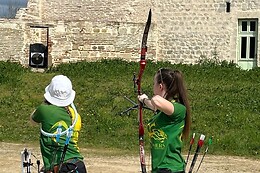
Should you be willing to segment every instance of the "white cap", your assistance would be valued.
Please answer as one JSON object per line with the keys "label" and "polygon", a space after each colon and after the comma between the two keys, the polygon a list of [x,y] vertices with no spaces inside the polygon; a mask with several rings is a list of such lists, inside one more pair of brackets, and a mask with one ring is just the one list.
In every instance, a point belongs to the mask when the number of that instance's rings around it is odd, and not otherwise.
{"label": "white cap", "polygon": [[52,104],[60,107],[64,107],[69,105],[72,103],[73,103],[75,96],[75,92],[72,88],[72,84],[69,78],[63,75],[58,75],[54,77],[53,77],[50,84],[45,88],[45,92],[44,96],[47,101]]}

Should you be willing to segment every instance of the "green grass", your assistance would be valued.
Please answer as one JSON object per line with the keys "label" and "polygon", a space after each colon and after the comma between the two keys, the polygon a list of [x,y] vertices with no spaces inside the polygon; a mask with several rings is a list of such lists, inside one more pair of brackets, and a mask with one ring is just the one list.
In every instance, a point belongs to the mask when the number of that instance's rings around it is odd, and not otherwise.
{"label": "green grass", "polygon": [[[22,67],[18,64],[7,62],[0,62],[0,87],[1,91],[0,96],[0,141],[8,142],[37,144],[39,132],[37,127],[31,125],[29,121],[29,117],[32,112],[43,100],[44,89],[54,75],[61,74],[67,75],[72,80],[76,94],[75,104],[82,117],[83,126],[80,136],[80,147],[93,148],[99,149],[100,148],[114,149],[136,154],[138,153],[138,131],[137,110],[133,110],[127,115],[120,115],[121,112],[133,105],[124,98],[125,95],[136,102],[137,95],[133,86],[133,72],[138,73],[139,68],[139,64],[134,62],[127,62],[119,60],[103,60],[99,62],[82,62],[70,64],[63,64],[51,69],[44,73],[35,73]],[[206,137],[213,136],[213,143],[210,147],[209,154],[216,154],[233,155],[260,158],[260,137],[259,133],[260,129],[260,69],[256,68],[248,71],[241,70],[234,65],[223,62],[217,63],[204,61],[196,65],[185,65],[179,64],[175,65],[160,62],[156,64],[148,61],[143,77],[142,84],[143,92],[152,97],[152,90],[153,76],[159,67],[167,67],[180,69],[184,73],[190,97],[192,109],[192,129],[191,133],[197,133],[197,140],[200,133],[206,134]],[[144,120],[145,126],[152,114],[150,111],[144,109]],[[184,146],[184,155],[188,148],[188,140]],[[147,134],[146,137],[146,151],[149,147]]]}

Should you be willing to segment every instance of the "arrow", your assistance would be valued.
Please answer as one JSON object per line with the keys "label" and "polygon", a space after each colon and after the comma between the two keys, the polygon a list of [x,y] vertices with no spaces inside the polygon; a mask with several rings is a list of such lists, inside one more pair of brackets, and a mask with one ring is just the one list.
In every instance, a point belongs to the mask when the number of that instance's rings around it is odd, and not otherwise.
{"label": "arrow", "polygon": [[201,148],[202,147],[204,143],[205,135],[201,134],[200,138],[197,145],[196,151],[193,158],[190,168],[188,173],[192,173],[194,167],[199,153]]}
{"label": "arrow", "polygon": [[208,141],[208,144],[206,149],[201,160],[196,172],[197,173],[202,163],[205,156],[208,151],[209,146],[212,144],[212,138],[214,137],[210,137]]}
{"label": "arrow", "polygon": [[190,141],[190,145],[187,158],[186,161],[186,163],[185,168],[187,166],[189,158],[193,144],[194,144],[195,134],[194,132],[193,135]]}

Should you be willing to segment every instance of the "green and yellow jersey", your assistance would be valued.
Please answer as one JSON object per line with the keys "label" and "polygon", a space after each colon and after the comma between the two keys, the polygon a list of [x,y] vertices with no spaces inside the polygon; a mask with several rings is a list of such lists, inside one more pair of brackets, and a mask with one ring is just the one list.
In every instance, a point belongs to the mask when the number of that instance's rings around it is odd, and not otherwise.
{"label": "green and yellow jersey", "polygon": [[185,162],[181,154],[182,142],[181,137],[184,126],[186,113],[186,107],[181,104],[176,102],[172,102],[174,107],[174,113],[170,116],[163,113],[164,112],[159,112],[153,117],[149,120],[148,127],[149,136],[151,144],[152,168],[152,173],[156,173],[159,168],[165,168],[169,169],[174,172],[181,171],[185,170]]}
{"label": "green and yellow jersey", "polygon": [[[41,124],[42,130],[48,133],[57,133],[57,128],[60,127],[62,128],[62,131],[64,131],[70,127],[74,121],[75,117],[74,111],[70,106],[68,110],[65,108],[52,105],[41,104],[36,110],[32,116],[32,119],[36,122]],[[40,146],[43,160],[44,164],[45,170],[52,170],[53,166],[59,164],[67,136],[63,134],[57,142],[55,137],[48,137],[41,134],[40,137]],[[69,142],[64,161],[74,158],[79,158],[77,159],[83,160],[83,156],[79,153],[78,142],[79,132],[81,128],[81,118],[79,114],[75,124],[71,138]]]}

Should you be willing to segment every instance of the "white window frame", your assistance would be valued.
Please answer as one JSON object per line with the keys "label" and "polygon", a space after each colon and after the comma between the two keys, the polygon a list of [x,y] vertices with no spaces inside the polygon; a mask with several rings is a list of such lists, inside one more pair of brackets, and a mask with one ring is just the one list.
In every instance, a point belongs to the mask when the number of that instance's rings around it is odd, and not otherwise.
{"label": "white window frame", "polygon": [[[241,61],[256,61],[257,57],[257,53],[258,33],[258,20],[256,19],[239,19],[238,22],[238,36],[239,42],[238,46],[239,46],[238,60]],[[241,58],[241,51],[242,37],[246,37],[247,38],[246,53],[246,58]],[[255,52],[254,58],[250,58],[250,37],[255,37],[255,48],[254,52]],[[255,31],[250,31],[250,22],[252,21],[256,22],[255,25]],[[242,22],[247,22],[247,31],[242,31]]]}

